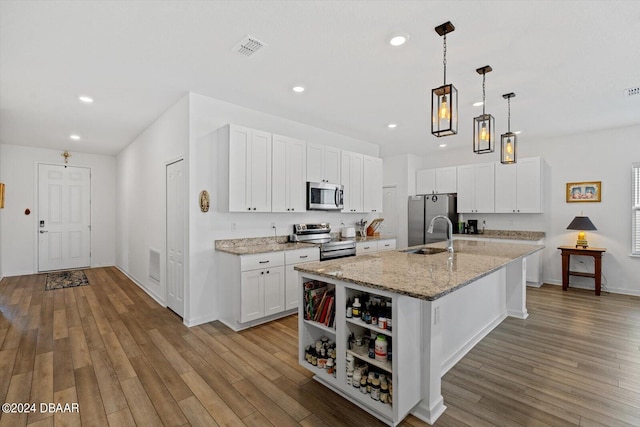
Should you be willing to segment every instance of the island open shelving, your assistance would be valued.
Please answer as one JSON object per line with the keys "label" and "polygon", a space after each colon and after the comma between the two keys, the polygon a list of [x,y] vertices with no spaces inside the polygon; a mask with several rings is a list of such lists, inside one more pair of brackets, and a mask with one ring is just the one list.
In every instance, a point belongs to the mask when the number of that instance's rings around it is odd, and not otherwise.
{"label": "island open shelving", "polygon": [[[305,301],[305,283],[313,282],[326,287],[334,293],[335,329],[328,327],[321,323],[305,319],[310,316],[303,303],[299,309],[299,363],[315,374],[314,379],[338,393],[387,424],[395,426],[406,416],[420,399],[420,329],[410,325],[420,324],[421,310],[419,300],[402,295],[379,291],[353,284],[346,285],[339,281],[305,273],[299,275],[300,291],[300,301]],[[346,303],[348,298],[363,294],[375,298],[382,298],[391,302],[393,330],[383,329],[355,318],[346,318]],[[357,366],[367,365],[369,370],[389,377],[393,386],[390,393],[390,400],[392,404],[373,399],[370,394],[364,394],[359,389],[347,383],[347,354],[353,355]],[[354,345],[349,349],[348,340],[351,333],[362,336],[383,334],[393,341],[392,361],[379,361],[369,357],[366,345],[358,346]],[[308,346],[312,346],[324,337],[335,342],[336,349],[335,370],[335,377],[324,370],[312,365],[306,360],[305,351]]]}

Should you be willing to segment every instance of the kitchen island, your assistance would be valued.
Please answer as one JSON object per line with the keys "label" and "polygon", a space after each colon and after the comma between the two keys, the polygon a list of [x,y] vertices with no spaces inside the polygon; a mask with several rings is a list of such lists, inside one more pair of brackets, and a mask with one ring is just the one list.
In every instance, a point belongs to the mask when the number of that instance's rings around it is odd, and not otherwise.
{"label": "kitchen island", "polygon": [[[390,425],[396,425],[409,413],[429,423],[433,424],[446,408],[441,393],[441,377],[508,315],[523,319],[527,317],[525,286],[527,256],[541,250],[545,246],[472,241],[454,241],[454,254],[446,252],[446,242],[410,248],[404,251],[392,251],[325,262],[308,263],[297,266],[302,302],[310,286],[324,286],[335,299],[335,318],[327,325],[313,320],[305,310],[308,304],[301,304],[299,312],[299,359],[301,364],[315,372],[317,380]],[[392,404],[382,403],[357,390],[351,385],[345,369],[350,353],[359,363],[389,381],[393,386],[391,397]],[[345,306],[357,296],[363,296],[367,299],[389,301],[394,329],[386,330],[346,316]],[[349,337],[353,335],[384,335],[383,340],[393,342],[393,359],[382,363],[371,359],[357,347],[350,348]],[[305,352],[308,347],[321,340],[324,335],[336,343],[335,377],[307,363]]]}

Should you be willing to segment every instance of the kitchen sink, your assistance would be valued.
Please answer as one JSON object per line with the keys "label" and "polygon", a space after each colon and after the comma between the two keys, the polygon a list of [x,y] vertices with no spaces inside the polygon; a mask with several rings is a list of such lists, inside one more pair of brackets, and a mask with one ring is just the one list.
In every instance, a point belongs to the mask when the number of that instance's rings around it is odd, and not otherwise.
{"label": "kitchen sink", "polygon": [[414,249],[405,251],[403,252],[414,254],[428,255],[435,254],[443,252],[447,252],[447,248],[445,248],[424,247],[426,248]]}

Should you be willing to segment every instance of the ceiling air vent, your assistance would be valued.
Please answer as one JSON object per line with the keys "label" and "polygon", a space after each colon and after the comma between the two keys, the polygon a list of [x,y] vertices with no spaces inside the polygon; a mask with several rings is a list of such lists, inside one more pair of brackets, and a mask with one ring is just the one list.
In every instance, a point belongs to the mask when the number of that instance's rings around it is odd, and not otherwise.
{"label": "ceiling air vent", "polygon": [[625,89],[625,95],[626,97],[630,97],[640,95],[640,87],[633,87],[635,88],[631,88]]}
{"label": "ceiling air vent", "polygon": [[246,36],[243,40],[238,43],[232,50],[238,53],[246,56],[250,56],[252,55],[262,48],[265,44],[257,39],[251,36]]}

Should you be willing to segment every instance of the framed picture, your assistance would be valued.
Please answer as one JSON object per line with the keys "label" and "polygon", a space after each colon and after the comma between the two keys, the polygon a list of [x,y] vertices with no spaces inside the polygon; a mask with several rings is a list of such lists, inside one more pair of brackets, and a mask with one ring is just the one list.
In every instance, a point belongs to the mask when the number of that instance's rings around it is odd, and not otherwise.
{"label": "framed picture", "polygon": [[566,202],[601,202],[601,198],[602,188],[601,181],[596,181],[592,182],[575,182],[566,184]]}

